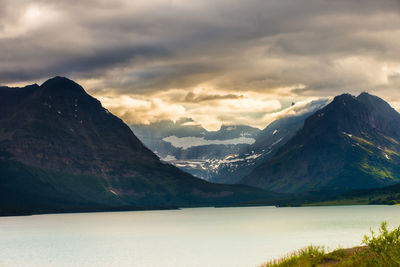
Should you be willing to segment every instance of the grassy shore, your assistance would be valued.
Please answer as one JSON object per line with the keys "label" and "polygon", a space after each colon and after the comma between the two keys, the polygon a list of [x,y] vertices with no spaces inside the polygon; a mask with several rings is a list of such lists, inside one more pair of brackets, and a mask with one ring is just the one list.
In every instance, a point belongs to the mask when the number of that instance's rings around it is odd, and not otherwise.
{"label": "grassy shore", "polygon": [[400,266],[400,226],[391,231],[388,230],[386,222],[383,222],[379,231],[377,234],[372,231],[370,236],[365,235],[362,242],[364,246],[345,249],[338,249],[332,252],[327,253],[323,247],[310,246],[293,253],[286,257],[263,264],[261,267],[286,267],[297,266],[301,267],[316,266],[352,266],[356,267],[361,266],[374,266],[383,267]]}

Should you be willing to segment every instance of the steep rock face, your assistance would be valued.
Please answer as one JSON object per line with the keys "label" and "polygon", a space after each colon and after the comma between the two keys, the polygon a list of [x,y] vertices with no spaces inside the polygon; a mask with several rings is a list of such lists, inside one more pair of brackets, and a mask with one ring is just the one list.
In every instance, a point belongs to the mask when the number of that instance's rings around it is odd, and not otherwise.
{"label": "steep rock face", "polygon": [[218,173],[209,180],[213,182],[231,184],[236,183],[242,179],[261,163],[272,157],[278,149],[282,146],[300,130],[303,125],[304,121],[311,113],[307,113],[299,116],[293,116],[280,119],[273,122],[260,132],[256,138],[255,143],[245,148],[236,155],[225,160],[225,162],[219,165]]}
{"label": "steep rock face", "polygon": [[[47,81],[41,86],[34,86],[17,90],[15,104],[9,107],[6,115],[2,117],[0,139],[2,150],[12,154],[14,158],[22,162],[33,166],[80,174],[81,173],[106,176],[112,176],[118,174],[132,174],[131,165],[138,163],[155,164],[159,159],[139,141],[132,133],[128,126],[101,106],[100,102],[87,94],[81,86],[65,78],[57,77]],[[119,173],[114,173],[117,168]]]}
{"label": "steep rock face", "polygon": [[240,182],[279,192],[300,193],[315,191],[319,191],[332,194],[349,190],[363,188],[373,188],[393,184],[400,181],[399,157],[400,149],[400,115],[383,100],[367,93],[363,93],[356,97],[346,94],[338,96],[327,106],[306,119],[304,127],[270,159],[262,163],[251,173]]}
{"label": "steep rock face", "polygon": [[0,87],[0,213],[43,212],[120,209],[123,207],[134,208],[228,204],[272,196],[260,190],[241,186],[224,186],[212,184],[196,178],[170,165],[162,163],[159,158],[139,141],[126,124],[101,106],[100,102],[87,94],[81,86],[66,78],[56,77],[39,86],[35,85],[19,88]]}
{"label": "steep rock face", "polygon": [[225,159],[223,163],[219,165],[217,173],[209,180],[213,182],[232,184],[238,182],[250,173],[260,164],[271,158],[276,152],[281,147],[297,133],[303,126],[305,119],[324,106],[328,103],[328,99],[321,99],[309,103],[305,111],[298,114],[281,118],[274,121],[257,134],[254,143],[244,148],[235,155]]}

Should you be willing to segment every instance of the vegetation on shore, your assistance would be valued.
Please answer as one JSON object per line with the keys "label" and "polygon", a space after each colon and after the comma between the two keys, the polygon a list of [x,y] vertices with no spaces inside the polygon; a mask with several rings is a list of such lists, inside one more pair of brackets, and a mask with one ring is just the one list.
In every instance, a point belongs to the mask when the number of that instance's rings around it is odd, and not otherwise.
{"label": "vegetation on shore", "polygon": [[391,231],[388,230],[386,222],[382,222],[381,227],[378,234],[371,230],[371,236],[365,235],[362,242],[365,246],[346,249],[338,249],[332,252],[327,253],[323,247],[310,246],[293,253],[286,257],[263,264],[261,267],[282,267],[301,266],[303,267],[314,266],[383,266],[388,267],[395,266],[400,266],[400,226]]}
{"label": "vegetation on shore", "polygon": [[396,184],[394,185],[381,188],[362,190],[353,191],[345,193],[341,195],[330,198],[332,199],[328,199],[317,201],[311,201],[300,204],[303,206],[316,206],[339,205],[400,205],[400,184]]}

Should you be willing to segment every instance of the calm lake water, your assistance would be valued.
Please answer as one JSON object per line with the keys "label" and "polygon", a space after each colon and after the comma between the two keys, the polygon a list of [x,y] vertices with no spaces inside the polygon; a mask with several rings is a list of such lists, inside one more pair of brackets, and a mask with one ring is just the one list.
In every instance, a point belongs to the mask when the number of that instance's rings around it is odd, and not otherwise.
{"label": "calm lake water", "polygon": [[0,218],[0,266],[186,266],[256,266],[270,259],[282,256],[289,252],[308,245],[325,245],[331,249],[359,245],[364,234],[369,233],[369,228],[377,229],[381,221],[386,220],[391,228],[400,224],[400,206],[340,206],[335,207],[280,208],[270,207],[228,208],[204,208],[160,211],[66,214]]}

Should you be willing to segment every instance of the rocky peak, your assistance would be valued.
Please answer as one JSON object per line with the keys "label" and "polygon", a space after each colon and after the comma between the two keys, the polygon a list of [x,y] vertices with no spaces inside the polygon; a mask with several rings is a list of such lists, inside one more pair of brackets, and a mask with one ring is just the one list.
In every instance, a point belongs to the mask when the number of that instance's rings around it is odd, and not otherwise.
{"label": "rocky peak", "polygon": [[45,91],[49,93],[62,92],[67,91],[70,93],[74,93],[78,94],[78,93],[82,94],[86,94],[85,90],[78,84],[73,81],[69,79],[64,77],[57,76],[55,77],[50,79],[44,82],[40,87]]}

